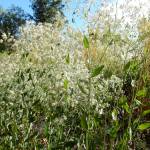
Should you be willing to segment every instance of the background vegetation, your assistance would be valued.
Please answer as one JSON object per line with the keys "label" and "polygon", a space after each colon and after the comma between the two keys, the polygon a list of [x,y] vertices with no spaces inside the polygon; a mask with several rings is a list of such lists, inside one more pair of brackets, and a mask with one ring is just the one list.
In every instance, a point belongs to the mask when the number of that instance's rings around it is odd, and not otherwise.
{"label": "background vegetation", "polygon": [[[140,8],[124,4],[122,9],[126,12],[132,12],[127,16],[132,18],[132,22],[128,23],[126,19],[118,15],[119,10],[119,4],[113,5],[109,3],[105,2],[97,12],[91,17],[90,9],[93,3],[89,2],[80,9],[80,13],[84,15],[83,17],[87,22],[87,29],[85,33],[74,29],[60,16],[54,16],[56,20],[47,21],[25,22],[20,19],[21,23],[14,27],[16,32],[11,33],[6,31],[1,34],[1,44],[12,40],[11,47],[11,54],[6,51],[0,54],[0,118],[0,149],[4,150],[12,149],[16,150],[25,149],[46,149],[85,150],[125,150],[134,149],[139,150],[143,149],[145,150],[150,148],[150,118],[150,63],[149,59],[150,53],[150,39],[149,35],[150,27],[150,22],[148,17],[141,17],[140,12]],[[18,33],[17,39],[12,37]],[[7,12],[2,11],[2,14],[7,14]],[[13,17],[10,17],[14,23]],[[21,24],[25,24],[18,28]]]}

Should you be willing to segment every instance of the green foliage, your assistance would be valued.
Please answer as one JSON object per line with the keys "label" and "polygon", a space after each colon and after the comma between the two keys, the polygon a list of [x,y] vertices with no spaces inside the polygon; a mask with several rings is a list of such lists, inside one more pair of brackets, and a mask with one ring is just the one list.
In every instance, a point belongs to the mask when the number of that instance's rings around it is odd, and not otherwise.
{"label": "green foliage", "polygon": [[144,89],[137,91],[136,96],[141,97],[145,97],[147,93],[147,89],[145,87]]}
{"label": "green foliage", "polygon": [[145,110],[142,115],[144,116],[150,113],[150,108],[149,110]]}
{"label": "green foliage", "polygon": [[69,64],[70,62],[70,58],[69,53],[66,57],[66,63]]}
{"label": "green foliage", "polygon": [[[4,40],[3,41],[3,43],[0,43],[0,51],[5,50],[11,48],[11,47],[14,42],[12,41],[9,45],[9,41],[8,43],[7,38],[10,38],[11,36],[16,37],[18,35],[19,29],[20,26],[25,24],[27,19],[27,15],[25,13],[21,8],[17,7],[13,7],[7,10],[1,10],[0,13],[0,39]],[[3,33],[7,35],[6,39],[4,39],[2,35],[3,35]]]}
{"label": "green foliage", "polygon": [[32,8],[34,13],[34,19],[37,23],[41,22],[42,23],[46,22],[48,23],[52,23],[56,22],[56,17],[58,13],[61,14],[61,17],[64,17],[64,15],[62,10],[64,6],[62,3],[62,0],[31,0],[32,4]]}
{"label": "green foliage", "polygon": [[19,26],[24,25],[26,21],[27,17],[26,19],[27,16],[23,10],[21,8],[17,7],[13,7],[7,10],[4,10],[0,12],[1,13],[0,16],[0,26],[1,32],[3,32],[7,34],[10,33],[12,35],[13,35],[17,34]]}
{"label": "green foliage", "polygon": [[140,124],[138,128],[140,130],[144,130],[150,128],[150,123],[142,123],[144,124]]}
{"label": "green foliage", "polygon": [[95,77],[99,75],[102,71],[104,67],[104,65],[102,65],[97,67],[93,69],[92,69],[91,73],[91,77]]}
{"label": "green foliage", "polygon": [[83,41],[83,43],[85,48],[89,48],[89,42],[86,36],[84,36]]}
{"label": "green foliage", "polygon": [[83,114],[81,117],[81,127],[86,130],[88,129],[87,120],[86,119],[86,115]]}

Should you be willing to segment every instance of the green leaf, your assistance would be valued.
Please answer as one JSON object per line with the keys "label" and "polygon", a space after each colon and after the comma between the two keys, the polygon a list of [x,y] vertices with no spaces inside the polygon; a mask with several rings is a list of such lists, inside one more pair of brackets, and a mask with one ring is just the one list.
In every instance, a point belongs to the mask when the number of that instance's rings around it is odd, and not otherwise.
{"label": "green leaf", "polygon": [[141,119],[137,118],[133,121],[133,125],[138,125],[140,120]]}
{"label": "green leaf", "polygon": [[91,73],[91,77],[95,77],[100,74],[104,67],[104,65],[100,65],[102,66],[99,66],[93,69]]}
{"label": "green leaf", "polygon": [[109,79],[112,75],[112,71],[108,69],[107,68],[104,72],[104,79]]}
{"label": "green leaf", "polygon": [[149,110],[145,110],[142,114],[142,116],[144,116],[150,113],[150,108]]}
{"label": "green leaf", "polygon": [[122,96],[119,100],[119,106],[121,106],[125,105],[127,101],[127,97],[126,96]]}
{"label": "green leaf", "polygon": [[129,135],[131,141],[132,139],[132,130],[130,126],[129,128]]}
{"label": "green leaf", "polygon": [[89,42],[86,36],[84,36],[83,40],[84,48],[89,48]]}
{"label": "green leaf", "polygon": [[136,94],[136,96],[141,97],[145,97],[147,93],[147,89],[145,88],[141,90],[139,90]]}
{"label": "green leaf", "polygon": [[87,130],[88,128],[87,121],[86,120],[86,116],[83,114],[81,117],[81,126],[82,128]]}
{"label": "green leaf", "polygon": [[24,142],[28,141],[29,139],[30,141],[29,137],[30,139],[30,134],[32,127],[32,123],[30,123],[30,125],[28,129],[28,131],[25,138],[24,137]]}
{"label": "green leaf", "polygon": [[44,134],[47,138],[49,134],[49,132],[48,123],[45,123],[44,128]]}
{"label": "green leaf", "polygon": [[82,85],[78,82],[78,86],[81,92],[85,94],[87,94],[85,90]]}
{"label": "green leaf", "polygon": [[124,71],[127,71],[129,68],[131,64],[130,60],[124,67]]}
{"label": "green leaf", "polygon": [[65,59],[67,64],[71,63],[70,62],[70,57],[69,53],[66,57],[66,59]]}
{"label": "green leaf", "polygon": [[117,125],[115,126],[113,126],[107,129],[106,132],[108,134],[112,137],[110,138],[116,138],[117,137],[117,133],[119,129],[119,126]]}
{"label": "green leaf", "polygon": [[144,124],[140,124],[138,127],[139,130],[144,130],[150,128],[150,123],[142,123]]}
{"label": "green leaf", "polygon": [[142,104],[139,100],[135,99],[134,101],[135,101],[136,106],[140,106]]}
{"label": "green leaf", "polygon": [[131,60],[133,61],[129,61],[124,67],[124,70],[125,72],[130,71],[137,70],[139,62],[136,60]]}
{"label": "green leaf", "polygon": [[128,104],[129,103],[125,103],[123,106],[123,107],[126,111],[127,112],[130,114],[131,112],[130,108]]}
{"label": "green leaf", "polygon": [[64,88],[67,89],[68,88],[68,84],[69,82],[66,78],[64,81]]}

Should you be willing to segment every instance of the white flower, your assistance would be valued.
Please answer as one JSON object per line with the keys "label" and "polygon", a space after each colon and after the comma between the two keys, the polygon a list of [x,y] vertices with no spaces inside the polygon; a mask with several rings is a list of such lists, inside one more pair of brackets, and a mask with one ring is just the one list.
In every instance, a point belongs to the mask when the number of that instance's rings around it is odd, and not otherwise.
{"label": "white flower", "polygon": [[112,113],[112,118],[115,122],[117,119],[117,111],[114,110]]}
{"label": "white flower", "polygon": [[4,33],[3,32],[2,37],[5,41],[7,39],[7,35]]}
{"label": "white flower", "polygon": [[99,112],[100,115],[104,114],[103,113],[103,109],[100,109]]}
{"label": "white flower", "polygon": [[135,80],[132,80],[131,83],[132,87],[135,87]]}
{"label": "white flower", "polygon": [[67,116],[63,115],[63,119],[66,120],[67,120]]}
{"label": "white flower", "polygon": [[3,39],[0,39],[0,43],[3,43]]}

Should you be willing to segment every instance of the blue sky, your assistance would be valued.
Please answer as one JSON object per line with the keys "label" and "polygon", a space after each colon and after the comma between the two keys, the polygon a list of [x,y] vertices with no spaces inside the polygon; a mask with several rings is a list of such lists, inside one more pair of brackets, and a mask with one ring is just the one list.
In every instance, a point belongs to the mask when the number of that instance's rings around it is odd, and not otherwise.
{"label": "blue sky", "polygon": [[[72,15],[74,10],[79,7],[79,5],[85,1],[86,0],[72,0],[71,4],[70,2],[69,5],[69,9],[72,11],[68,11],[66,8],[64,11],[64,13],[67,18],[72,26],[76,28],[84,29],[85,22],[79,17],[76,17],[75,15],[75,23],[72,23]],[[31,4],[30,0],[0,0],[0,6],[4,7],[2,8],[6,8],[6,9],[11,7],[11,5],[19,6],[20,7],[25,10],[25,12],[32,14],[33,14],[32,10],[30,6]],[[97,0],[99,1],[101,0]]]}
{"label": "blue sky", "polygon": [[32,10],[29,6],[30,4],[30,0],[0,0],[0,6],[2,6],[4,8],[8,8],[12,5],[18,6],[22,7],[25,11],[32,14]]}

